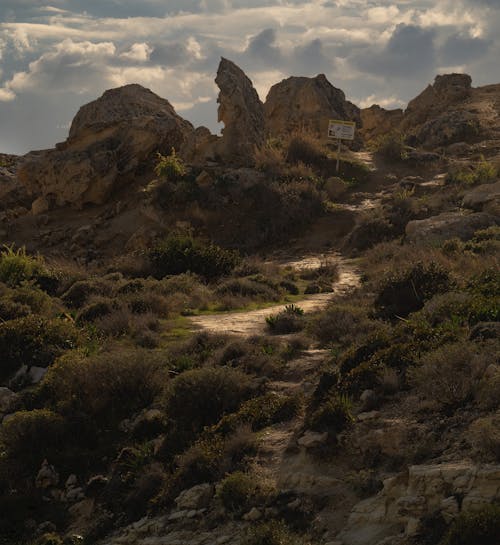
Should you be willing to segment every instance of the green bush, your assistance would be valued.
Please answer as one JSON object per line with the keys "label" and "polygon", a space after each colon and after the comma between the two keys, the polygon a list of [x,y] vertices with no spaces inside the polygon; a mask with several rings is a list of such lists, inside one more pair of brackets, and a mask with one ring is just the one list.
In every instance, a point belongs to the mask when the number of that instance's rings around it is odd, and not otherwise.
{"label": "green bush", "polygon": [[275,520],[270,522],[260,523],[253,525],[248,529],[247,533],[242,542],[242,545],[300,545],[306,543],[289,530],[284,522]]}
{"label": "green bush", "polygon": [[111,299],[100,298],[85,306],[79,311],[76,317],[76,322],[80,325],[96,321],[98,319],[108,316],[114,312],[117,308],[116,302]]}
{"label": "green bush", "polygon": [[112,290],[110,285],[99,279],[91,279],[87,280],[81,280],[74,282],[62,296],[62,300],[68,305],[73,308],[81,308],[88,300],[93,295],[109,295]]}
{"label": "green bush", "polygon": [[45,458],[51,463],[56,464],[61,458],[65,445],[65,423],[61,416],[47,409],[38,409],[31,411],[22,411],[15,413],[3,423],[0,429],[0,444],[3,455],[0,459],[0,467],[8,479],[29,477],[31,479],[36,475]]}
{"label": "green bush", "polygon": [[453,523],[448,532],[440,543],[440,545],[498,545],[500,533],[500,505],[486,505],[479,510],[467,513],[462,513]]}
{"label": "green bush", "polygon": [[0,281],[11,287],[20,286],[18,285],[27,280],[33,280],[39,284],[41,288],[50,293],[54,292],[58,284],[57,276],[48,270],[42,258],[38,256],[34,257],[27,254],[24,246],[14,251],[14,246],[4,246],[4,248],[0,253]]}
{"label": "green bush", "polygon": [[78,343],[79,335],[73,324],[57,319],[48,320],[44,318],[33,316],[28,316],[0,324],[0,380],[5,380],[23,365],[43,367],[49,367],[62,353],[75,347]]}
{"label": "green bush", "polygon": [[266,322],[269,330],[275,334],[287,334],[300,331],[305,328],[304,313],[303,309],[292,304],[293,305],[287,305],[284,310],[275,315],[266,316]]}
{"label": "green bush", "polygon": [[336,394],[333,398],[329,399],[320,406],[308,419],[307,426],[315,431],[322,432],[328,431],[333,436],[348,428],[354,421],[351,410],[352,408],[350,400],[345,396]]}
{"label": "green bush", "polygon": [[210,280],[229,274],[239,262],[239,256],[236,252],[224,249],[213,244],[206,244],[194,238],[190,235],[172,234],[149,251],[149,257],[155,277],[162,278],[168,275],[175,275],[190,272],[200,275]]}
{"label": "green bush", "polygon": [[177,429],[192,437],[201,431],[204,427],[213,425],[225,414],[236,411],[242,403],[249,397],[251,390],[249,377],[240,371],[230,368],[214,368],[207,367],[184,372],[171,382],[166,401],[166,412],[170,419],[174,421]]}
{"label": "green bush", "polygon": [[301,163],[316,169],[321,170],[329,160],[319,141],[305,135],[296,135],[292,137],[288,143],[285,154],[285,159],[287,163],[296,165]]}
{"label": "green bush", "polygon": [[169,156],[164,156],[159,153],[157,154],[158,160],[155,170],[156,175],[165,179],[171,182],[179,182],[186,175],[186,168],[181,158],[177,156],[175,149],[173,147]]}
{"label": "green bush", "polygon": [[443,408],[454,408],[472,400],[480,382],[481,376],[488,364],[493,363],[493,358],[487,354],[477,355],[469,343],[462,342],[458,343],[445,345],[423,356],[419,364],[408,372],[411,383],[415,386],[421,395],[427,399],[434,401]]}
{"label": "green bush", "polygon": [[258,487],[255,476],[250,475],[242,472],[236,472],[229,475],[221,482],[217,492],[217,496],[228,511],[239,511],[250,508],[252,501],[257,493]]}
{"label": "green bush", "polygon": [[405,270],[388,274],[379,285],[374,305],[378,316],[387,319],[406,317],[411,313],[421,309],[425,302],[437,294],[453,290],[454,284],[448,272],[435,262],[428,263],[418,262]]}
{"label": "green bush", "polygon": [[392,132],[378,138],[373,145],[375,152],[386,160],[397,161],[401,161],[407,159],[407,147],[405,143],[405,137],[402,133]]}
{"label": "green bush", "polygon": [[167,380],[164,354],[141,350],[119,350],[114,352],[98,354],[88,357],[77,352],[70,352],[59,359],[48,371],[41,385],[42,395],[46,402],[68,417],[75,415],[84,415],[94,428],[98,430],[113,429],[122,419],[131,417],[135,413],[150,405],[163,389]]}

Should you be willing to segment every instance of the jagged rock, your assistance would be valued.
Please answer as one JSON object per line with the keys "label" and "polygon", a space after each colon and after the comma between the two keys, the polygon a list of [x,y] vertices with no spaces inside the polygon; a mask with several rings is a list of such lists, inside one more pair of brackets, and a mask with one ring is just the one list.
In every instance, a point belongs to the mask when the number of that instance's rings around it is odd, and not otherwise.
{"label": "jagged rock", "polygon": [[40,469],[36,477],[35,482],[36,487],[44,490],[50,488],[57,486],[59,482],[59,475],[53,466],[49,464],[47,460],[44,460]]}
{"label": "jagged rock", "polygon": [[53,198],[56,205],[68,204],[80,207],[88,203],[100,204],[106,201],[111,191],[117,187],[133,181],[134,175],[144,162],[154,160],[156,151],[169,153],[172,147],[179,149],[194,130],[191,124],[177,115],[169,102],[137,84],[106,91],[99,99],[82,107],[72,122],[68,140],[52,150],[28,154],[18,172],[19,180],[32,195]]}
{"label": "jagged rock", "polygon": [[422,93],[408,103],[407,109],[405,111],[404,126],[419,125],[432,118],[436,118],[441,113],[452,105],[458,103],[471,96],[472,90],[472,80],[470,76],[466,74],[454,74],[437,75],[433,85],[429,85]]}
{"label": "jagged rock", "polygon": [[360,113],[362,122],[362,126],[361,133],[365,141],[369,141],[397,130],[403,119],[403,109],[387,110],[378,105],[374,105],[368,108],[361,109]]}
{"label": "jagged rock", "polygon": [[226,162],[244,165],[254,165],[255,149],[263,146],[265,142],[265,126],[263,106],[251,81],[239,67],[229,60],[222,57],[215,82],[220,87],[218,115],[218,121],[224,123],[220,145],[220,155]]}
{"label": "jagged rock", "polygon": [[178,510],[199,510],[208,506],[213,496],[214,492],[212,485],[205,483],[183,491],[179,495],[175,500]]}
{"label": "jagged rock", "polygon": [[184,160],[194,165],[203,165],[210,161],[215,161],[219,153],[221,139],[219,136],[212,134],[208,128],[202,126],[197,128],[189,139],[188,138],[182,147],[180,154]]}
{"label": "jagged rock", "polygon": [[470,240],[477,230],[484,229],[498,224],[498,218],[492,215],[483,212],[479,213],[447,212],[422,220],[414,220],[408,223],[406,227],[406,236],[409,242],[425,243],[442,242],[449,239],[458,238],[465,241]]}
{"label": "jagged rock", "polygon": [[500,200],[500,180],[499,182],[488,184],[483,184],[466,193],[463,199],[463,206],[476,211],[482,211],[486,206],[490,207],[490,205],[498,205]]}
{"label": "jagged rock", "polygon": [[264,108],[267,126],[270,134],[274,136],[289,135],[295,131],[305,131],[321,138],[327,138],[328,123],[330,119],[339,119],[355,121],[359,129],[361,125],[360,109],[347,100],[343,91],[334,87],[322,73],[313,78],[301,77],[291,77],[272,86],[267,96]]}

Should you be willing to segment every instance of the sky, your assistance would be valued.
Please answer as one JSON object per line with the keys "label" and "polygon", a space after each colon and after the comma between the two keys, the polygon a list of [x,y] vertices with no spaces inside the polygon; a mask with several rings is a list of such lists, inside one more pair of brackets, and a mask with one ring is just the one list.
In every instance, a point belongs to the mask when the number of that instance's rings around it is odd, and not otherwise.
{"label": "sky", "polygon": [[0,152],[22,154],[31,150],[49,148],[66,139],[71,121],[80,106],[97,98],[107,89],[131,83],[140,83],[171,102],[179,113],[197,126],[204,125],[218,132],[215,76],[221,55],[235,61],[252,80],[263,102],[271,85],[289,76],[314,76],[323,72],[333,85],[342,89],[350,100],[362,108],[376,103],[387,108],[403,107],[432,81],[437,74],[459,72],[471,73],[474,86],[500,82],[500,0],[313,0],[309,2],[298,0],[0,0]]}

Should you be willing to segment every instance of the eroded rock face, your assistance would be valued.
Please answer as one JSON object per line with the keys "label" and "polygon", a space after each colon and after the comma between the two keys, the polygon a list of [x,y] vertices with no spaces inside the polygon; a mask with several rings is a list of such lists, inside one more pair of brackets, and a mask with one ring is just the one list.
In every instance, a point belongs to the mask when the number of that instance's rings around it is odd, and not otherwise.
{"label": "eroded rock face", "polygon": [[323,73],[313,78],[301,77],[291,77],[271,87],[264,106],[267,126],[270,134],[274,136],[287,135],[295,131],[306,131],[322,138],[327,136],[328,123],[330,119],[339,119],[355,121],[359,129],[361,125],[360,109],[347,100],[343,91],[334,87]]}
{"label": "eroded rock face", "polygon": [[82,107],[73,121],[67,141],[52,150],[28,154],[18,174],[20,180],[32,195],[47,197],[57,205],[71,204],[80,207],[87,203],[102,204],[115,187],[126,184],[143,163],[154,158],[154,152],[169,153],[172,147],[179,149],[194,131],[192,125],[177,115],[169,102],[137,84],[106,91],[101,98]]}
{"label": "eroded rock face", "polygon": [[251,81],[239,67],[229,60],[222,57],[215,82],[220,87],[218,117],[218,121],[223,122],[225,126],[222,133],[222,137],[218,148],[218,152],[222,159],[230,163],[244,165],[252,165],[254,161],[255,149],[263,146],[265,141],[265,126],[263,106]]}
{"label": "eroded rock face", "polygon": [[[478,466],[465,462],[449,463],[438,465],[411,466],[407,474],[402,474],[385,480],[383,489],[378,495],[362,501],[355,506],[350,515],[346,529],[339,536],[343,545],[373,545],[386,542],[382,540],[403,533],[407,536],[415,535],[419,530],[422,519],[428,514],[439,513],[449,523],[462,512],[467,512],[492,503],[499,499],[500,474],[500,466]],[[456,501],[460,497],[462,502]]]}

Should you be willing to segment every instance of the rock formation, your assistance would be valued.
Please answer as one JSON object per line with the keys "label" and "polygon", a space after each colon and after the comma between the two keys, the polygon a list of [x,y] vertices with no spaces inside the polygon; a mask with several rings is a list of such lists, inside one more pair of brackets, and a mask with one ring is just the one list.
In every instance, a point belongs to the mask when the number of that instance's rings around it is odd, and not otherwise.
{"label": "rock formation", "polygon": [[360,109],[347,100],[343,91],[334,87],[327,79],[325,75],[321,74],[313,78],[301,77],[291,77],[271,87],[264,106],[267,126],[270,134],[274,136],[289,134],[294,131],[307,131],[319,137],[326,137],[329,119],[339,119],[355,121],[359,129],[361,124]]}
{"label": "rock formation", "polygon": [[362,126],[361,133],[365,141],[369,141],[383,135],[391,132],[398,128],[403,119],[403,109],[387,110],[378,105],[374,105],[368,108],[362,109],[360,113],[362,122]]}
{"label": "rock formation", "polygon": [[265,140],[265,126],[263,106],[251,81],[239,67],[229,60],[222,57],[215,82],[220,87],[218,117],[219,122],[225,123],[221,140],[218,147],[219,154],[224,161],[235,164],[250,165],[254,163],[255,148],[263,147]]}
{"label": "rock formation", "polygon": [[73,121],[67,141],[57,145],[56,149],[27,155],[24,164],[19,171],[19,179],[32,195],[45,197],[58,205],[70,204],[79,207],[89,203],[102,204],[115,187],[126,184],[142,164],[153,157],[156,150],[168,154],[172,147],[178,149],[194,131],[192,125],[177,115],[169,102],[137,84],[106,91],[101,98],[82,107]]}

